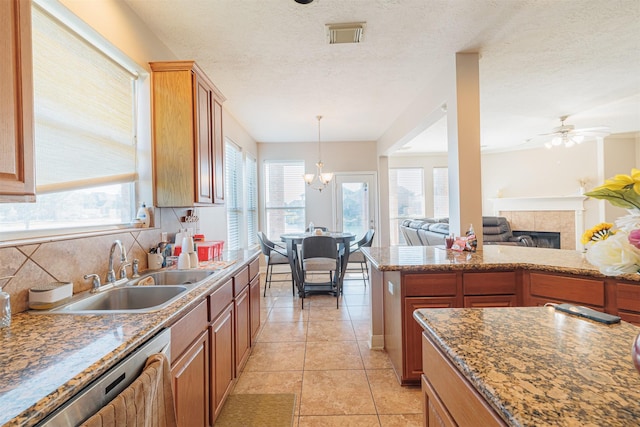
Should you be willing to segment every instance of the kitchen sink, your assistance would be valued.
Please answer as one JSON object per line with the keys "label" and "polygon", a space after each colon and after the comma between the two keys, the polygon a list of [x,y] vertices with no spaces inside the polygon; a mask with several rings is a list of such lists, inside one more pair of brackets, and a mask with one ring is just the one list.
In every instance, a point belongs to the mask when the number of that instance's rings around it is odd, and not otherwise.
{"label": "kitchen sink", "polygon": [[161,271],[151,272],[143,275],[139,278],[133,279],[128,283],[137,286],[149,286],[153,285],[157,286],[190,285],[198,283],[216,272],[215,271],[201,270],[163,270]]}
{"label": "kitchen sink", "polygon": [[157,311],[169,305],[190,289],[186,286],[139,287],[126,285],[121,287],[117,287],[97,293],[90,293],[59,307],[49,310],[38,311],[37,313],[48,314],[100,314],[123,313],[143,313]]}

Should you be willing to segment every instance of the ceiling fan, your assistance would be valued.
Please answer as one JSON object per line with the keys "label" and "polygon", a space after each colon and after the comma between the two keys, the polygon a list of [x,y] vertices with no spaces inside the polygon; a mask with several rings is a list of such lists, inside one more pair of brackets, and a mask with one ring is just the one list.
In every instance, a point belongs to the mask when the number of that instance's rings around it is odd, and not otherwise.
{"label": "ceiling fan", "polygon": [[538,135],[535,139],[544,138],[548,140],[544,145],[549,149],[554,147],[563,145],[567,147],[582,143],[585,139],[608,136],[610,132],[608,127],[599,127],[575,129],[575,125],[565,124],[565,121],[569,116],[560,116],[561,125],[553,129],[552,132]]}

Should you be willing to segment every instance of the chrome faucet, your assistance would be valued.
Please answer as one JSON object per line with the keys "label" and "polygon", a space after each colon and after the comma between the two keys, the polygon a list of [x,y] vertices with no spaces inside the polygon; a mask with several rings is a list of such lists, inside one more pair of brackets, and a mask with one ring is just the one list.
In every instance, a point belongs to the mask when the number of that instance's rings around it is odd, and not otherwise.
{"label": "chrome faucet", "polygon": [[[107,283],[114,283],[116,280],[116,276],[113,265],[113,261],[114,253],[116,246],[118,246],[120,250],[121,258],[121,263],[127,263],[127,259],[126,250],[120,240],[115,240],[112,244],[110,249],[108,269],[106,280]],[[125,274],[126,276],[126,269]]]}

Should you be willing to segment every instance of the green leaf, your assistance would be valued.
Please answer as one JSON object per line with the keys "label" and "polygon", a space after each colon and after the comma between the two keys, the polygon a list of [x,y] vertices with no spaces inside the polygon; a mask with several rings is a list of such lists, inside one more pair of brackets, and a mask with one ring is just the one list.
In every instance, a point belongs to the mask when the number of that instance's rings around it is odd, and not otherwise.
{"label": "green leaf", "polygon": [[627,209],[640,208],[640,195],[633,190],[633,188],[628,189],[614,190],[616,191],[606,188],[599,188],[585,193],[585,195],[594,198],[608,200],[612,205]]}

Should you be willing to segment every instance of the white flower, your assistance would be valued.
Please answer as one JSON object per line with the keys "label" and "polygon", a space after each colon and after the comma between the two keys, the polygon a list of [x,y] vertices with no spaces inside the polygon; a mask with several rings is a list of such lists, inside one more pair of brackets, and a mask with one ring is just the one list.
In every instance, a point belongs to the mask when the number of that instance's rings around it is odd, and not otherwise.
{"label": "white flower", "polygon": [[615,222],[617,227],[621,230],[630,231],[634,229],[640,229],[640,209],[632,209],[634,210],[629,209],[630,214],[619,218]]}
{"label": "white flower", "polygon": [[590,247],[586,255],[588,261],[592,264],[598,267],[601,273],[608,276],[616,276],[622,274],[637,273],[640,269],[640,250],[629,243],[627,232],[620,230],[617,233],[602,241],[597,242]]}

